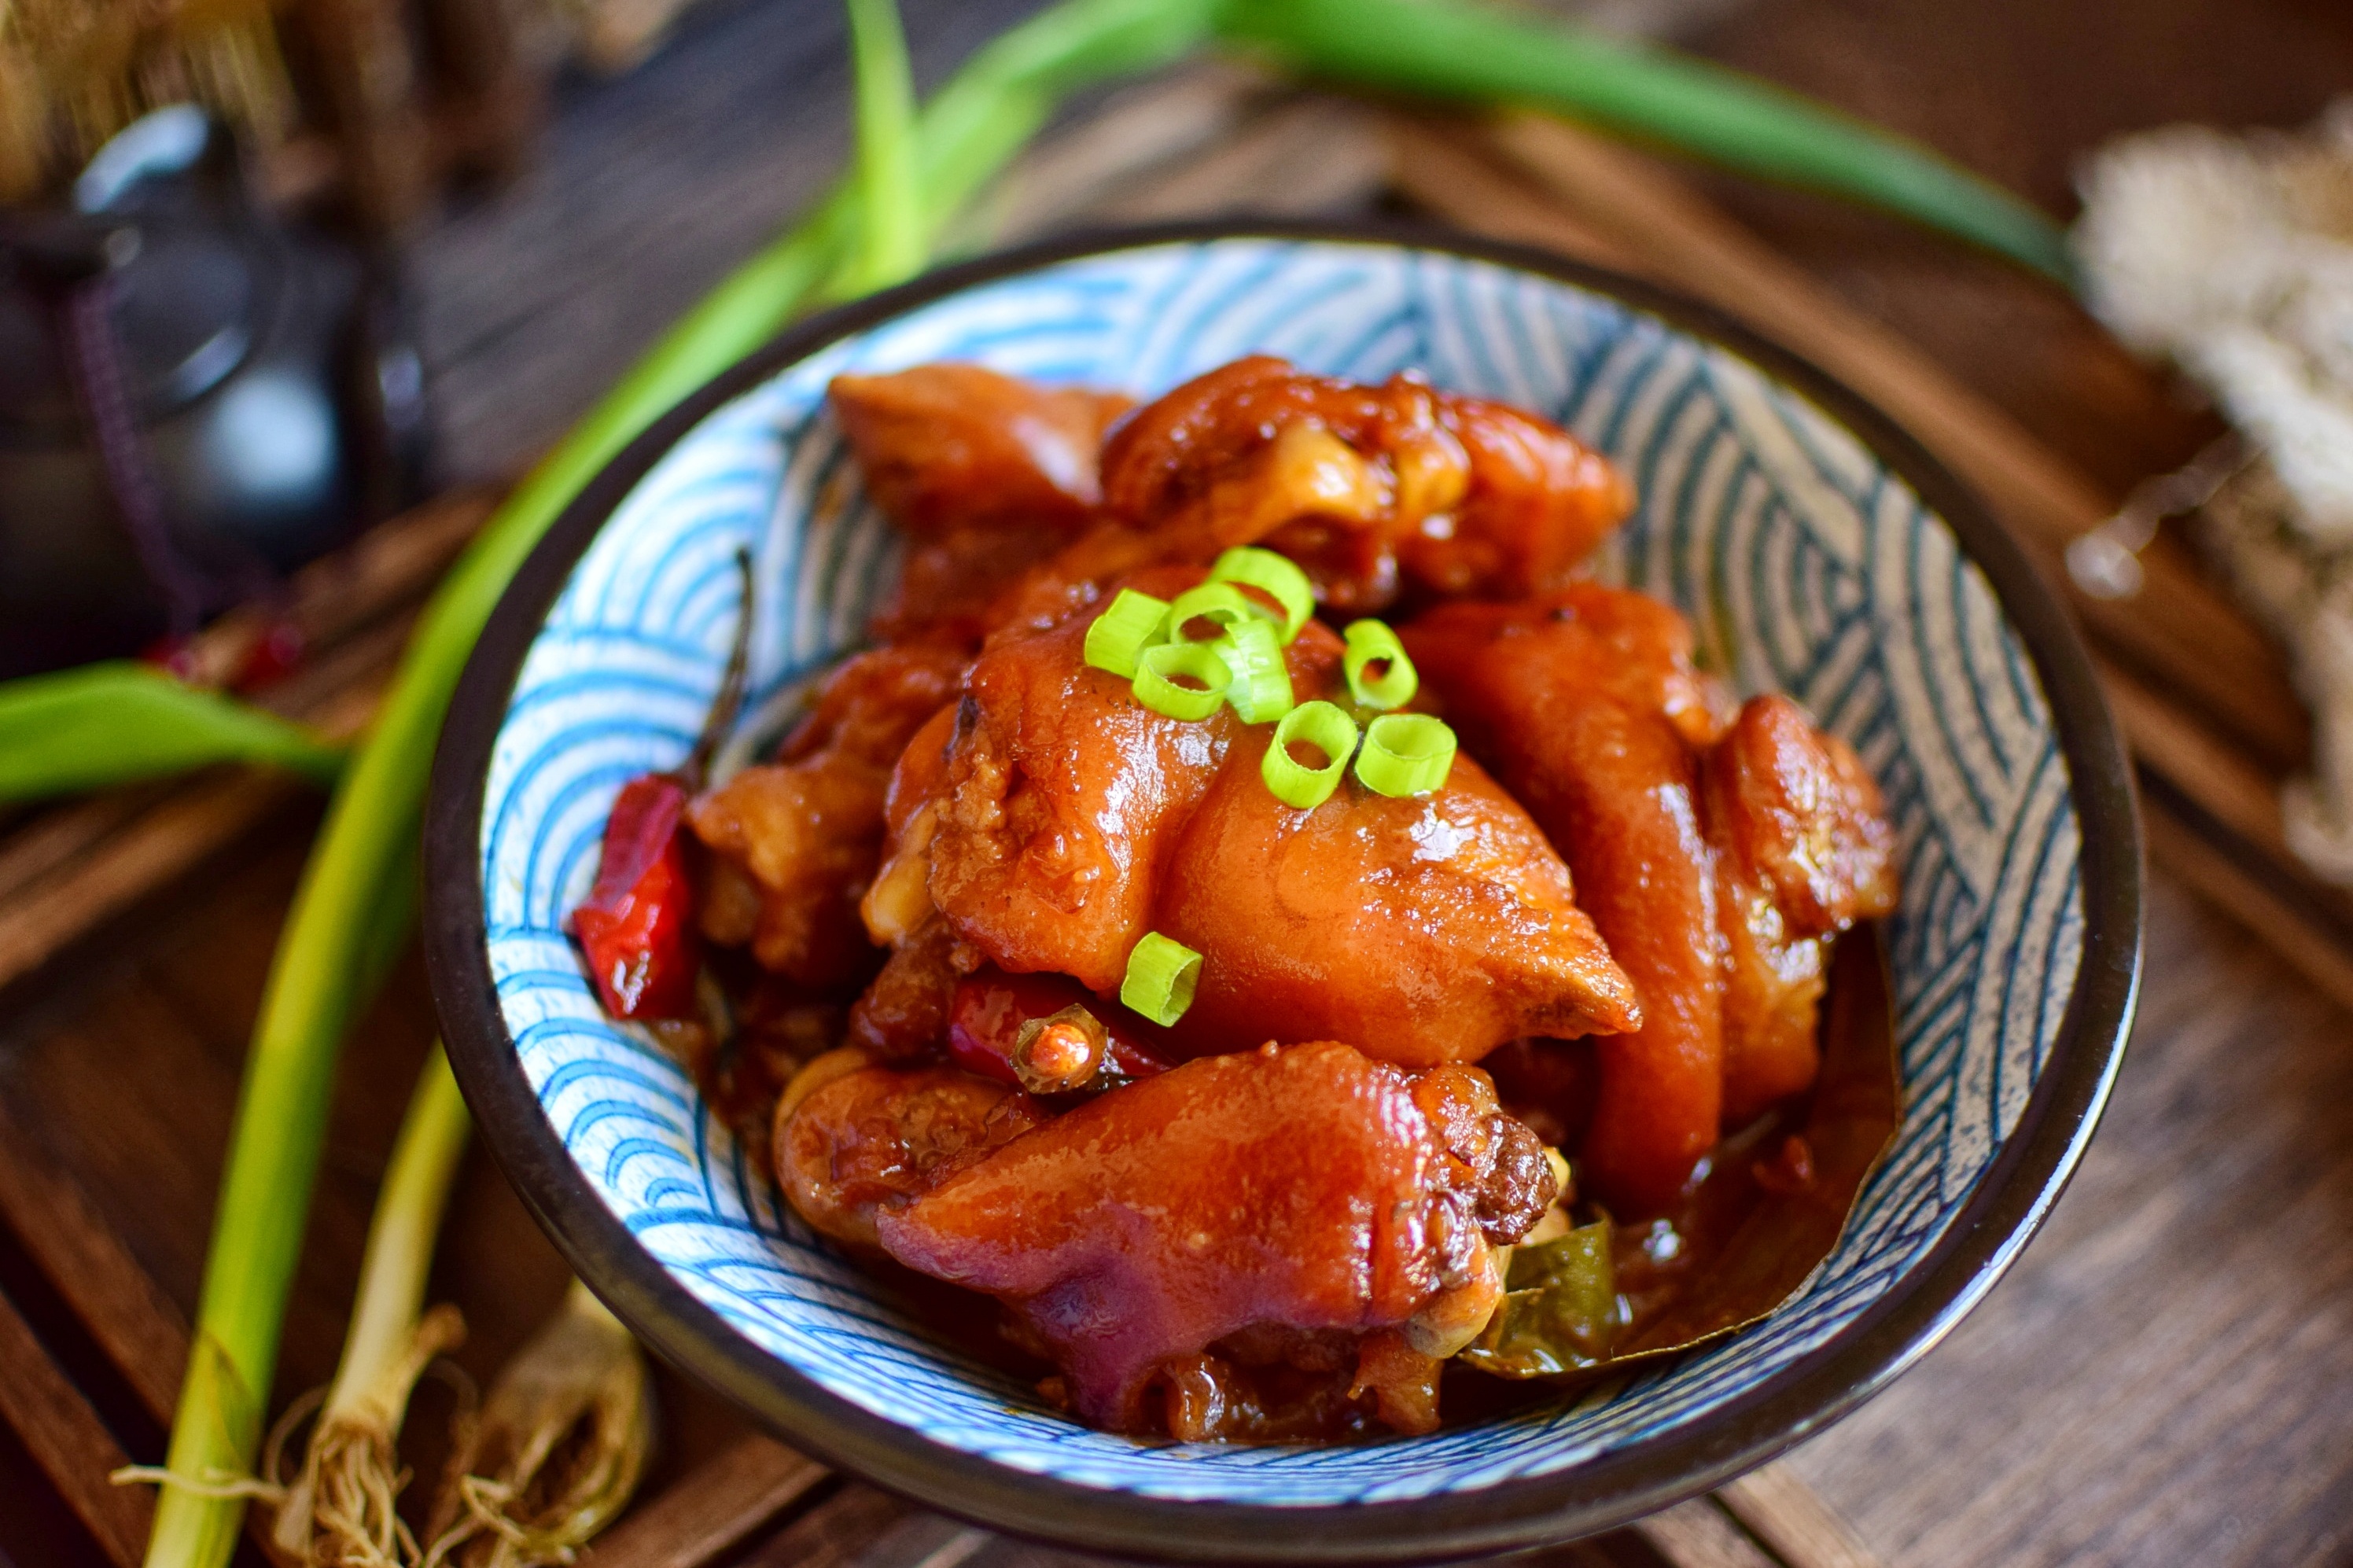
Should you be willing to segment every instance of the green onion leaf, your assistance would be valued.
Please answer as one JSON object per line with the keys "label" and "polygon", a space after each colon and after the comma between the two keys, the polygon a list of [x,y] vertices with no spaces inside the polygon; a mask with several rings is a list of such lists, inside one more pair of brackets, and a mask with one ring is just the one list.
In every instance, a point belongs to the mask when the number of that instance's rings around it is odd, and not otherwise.
{"label": "green onion leaf", "polygon": [[1309,75],[1387,92],[1410,93],[1490,108],[1515,104],[1557,112],[1602,130],[1669,148],[1734,171],[1877,206],[2010,258],[2063,284],[2073,273],[2063,229],[2049,216],[1928,149],[1760,79],[1665,49],[1609,38],[1593,29],[1489,5],[1406,0],[1228,0],[1218,12],[1218,30],[1228,41],[1257,46],[1281,63]]}
{"label": "green onion leaf", "polygon": [[1430,793],[1443,786],[1457,752],[1456,736],[1442,721],[1422,714],[1385,714],[1370,723],[1356,762],[1356,777],[1368,788],[1387,796],[1402,797]]}
{"label": "green onion leaf", "polygon": [[1138,660],[1145,650],[1164,639],[1169,608],[1168,603],[1133,589],[1122,589],[1106,609],[1089,626],[1083,644],[1084,663],[1124,679],[1133,679],[1137,673]]}
{"label": "green onion leaf", "polygon": [[[1345,631],[1344,669],[1352,698],[1361,706],[1380,710],[1395,710],[1411,700],[1418,689],[1418,673],[1393,629],[1379,620],[1365,619],[1352,623]],[[1375,665],[1385,667],[1377,674],[1368,673]]]}
{"label": "green onion leaf", "polygon": [[245,762],[284,767],[321,784],[332,784],[343,766],[342,752],[304,727],[208,690],[194,688],[153,667],[129,661],[107,661],[0,684],[0,801],[30,800],[173,774],[216,763]]}
{"label": "green onion leaf", "polygon": [[[1285,804],[1303,810],[1317,806],[1334,793],[1356,747],[1359,730],[1348,714],[1331,702],[1313,700],[1294,708],[1280,721],[1262,760],[1261,773],[1270,790]],[[1305,742],[1320,750],[1327,760],[1322,767],[1309,767],[1293,757],[1289,748],[1295,742]]]}
{"label": "green onion leaf", "polygon": [[1281,643],[1271,621],[1256,619],[1235,625],[1213,645],[1228,666],[1232,677],[1226,699],[1244,723],[1273,722],[1293,709],[1294,698]]}
{"label": "green onion leaf", "polygon": [[1492,1375],[1518,1380],[1560,1375],[1601,1365],[1609,1360],[1620,1320],[1609,1222],[1605,1220],[1547,1242],[1512,1248],[1507,1268],[1505,1295],[1481,1334],[1454,1358]]}
{"label": "green onion leaf", "polygon": [[[1282,640],[1286,645],[1294,639],[1314,610],[1313,588],[1304,572],[1292,561],[1273,551],[1249,546],[1229,548],[1218,557],[1211,569],[1211,580],[1246,584],[1268,595],[1282,606]],[[1251,603],[1252,607],[1264,612],[1264,606]]]}
{"label": "green onion leaf", "polygon": [[864,205],[864,230],[849,263],[845,287],[853,292],[867,292],[897,283],[922,269],[927,247],[915,163],[914,101],[904,36],[894,0],[847,0],[855,84],[857,188]]}
{"label": "green onion leaf", "polygon": [[1200,953],[1156,932],[1149,932],[1132,949],[1120,993],[1121,1003],[1163,1027],[1175,1025],[1189,1007],[1196,993],[1203,963]]}
{"label": "green onion leaf", "polygon": [[[1232,679],[1229,668],[1214,646],[1203,643],[1161,643],[1142,653],[1131,689],[1136,700],[1155,713],[1188,722],[1208,719],[1222,703]],[[1178,677],[1199,682],[1198,686],[1176,685]]]}
{"label": "green onion leaf", "polygon": [[[1229,583],[1207,581],[1179,595],[1170,606],[1167,635],[1170,640],[1208,643],[1224,631],[1254,619],[1269,619],[1262,606],[1257,605]],[[1191,637],[1187,629],[1192,623],[1206,619],[1219,629],[1205,637]]]}

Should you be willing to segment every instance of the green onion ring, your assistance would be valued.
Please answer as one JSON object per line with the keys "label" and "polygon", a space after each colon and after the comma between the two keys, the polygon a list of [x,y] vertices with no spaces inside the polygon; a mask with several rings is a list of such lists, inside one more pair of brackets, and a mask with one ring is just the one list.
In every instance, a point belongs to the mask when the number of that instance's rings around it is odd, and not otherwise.
{"label": "green onion ring", "polygon": [[[1222,552],[1211,567],[1210,579],[1251,586],[1269,595],[1282,606],[1282,641],[1286,645],[1294,639],[1314,610],[1313,589],[1304,571],[1286,557],[1268,549],[1240,545]],[[1251,601],[1251,607],[1264,614],[1264,606]]]}
{"label": "green onion ring", "polygon": [[[1350,624],[1345,630],[1344,669],[1351,695],[1360,706],[1381,710],[1395,710],[1411,700],[1419,687],[1418,673],[1395,632],[1385,623],[1373,619],[1362,619]],[[1387,663],[1388,670],[1377,679],[1366,679],[1366,669],[1375,663]]]}
{"label": "green onion ring", "polygon": [[1385,714],[1370,722],[1356,763],[1356,778],[1368,788],[1389,797],[1418,795],[1440,789],[1445,782],[1458,749],[1455,734],[1442,721],[1424,714]]}
{"label": "green onion ring", "polygon": [[[1157,714],[1187,721],[1198,721],[1210,717],[1223,702],[1232,679],[1230,669],[1216,647],[1208,644],[1172,642],[1152,646],[1140,655],[1131,690],[1138,701]],[[1203,683],[1198,689],[1176,685],[1174,677],[1187,676]]]}
{"label": "green onion ring", "polygon": [[[1287,805],[1304,810],[1318,805],[1334,793],[1356,749],[1359,731],[1354,721],[1335,704],[1314,700],[1293,709],[1277,725],[1261,763],[1262,776],[1271,793]],[[1290,744],[1303,741],[1319,748],[1328,760],[1323,768],[1309,768],[1289,754]]]}
{"label": "green onion ring", "polygon": [[1276,721],[1292,710],[1295,701],[1283,653],[1274,626],[1269,620],[1252,620],[1233,626],[1212,645],[1228,665],[1232,678],[1226,699],[1244,723],[1254,724]]}
{"label": "green onion ring", "polygon": [[1214,638],[1188,639],[1185,628],[1194,620],[1207,618],[1225,630],[1256,618],[1268,618],[1263,606],[1256,605],[1229,583],[1207,581],[1179,595],[1169,608],[1167,637],[1171,642],[1196,641],[1206,643]]}
{"label": "green onion ring", "polygon": [[1108,607],[1088,626],[1082,648],[1085,664],[1125,679],[1134,679],[1141,653],[1164,638],[1169,605],[1165,602],[1132,589],[1122,589]]}
{"label": "green onion ring", "polygon": [[1119,995],[1124,1005],[1162,1026],[1174,1026],[1190,1006],[1197,990],[1203,961],[1200,953],[1155,931],[1145,935],[1131,952]]}

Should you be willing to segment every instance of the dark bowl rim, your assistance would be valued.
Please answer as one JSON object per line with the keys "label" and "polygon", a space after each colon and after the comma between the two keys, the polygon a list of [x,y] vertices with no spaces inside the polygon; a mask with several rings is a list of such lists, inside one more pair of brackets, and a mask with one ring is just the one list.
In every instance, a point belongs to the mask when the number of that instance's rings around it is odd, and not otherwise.
{"label": "dark bowl rim", "polygon": [[[425,829],[425,939],[430,985],[452,1066],[494,1157],[575,1270],[652,1349],[800,1450],[920,1503],[1002,1531],[1126,1558],[1208,1562],[1353,1563],[1430,1561],[1532,1547],[1601,1532],[1722,1484],[1836,1421],[1915,1362],[1989,1290],[2042,1223],[2078,1163],[2115,1079],[2137,997],[2140,969],[2141,852],[2133,777],[2079,634],[2035,565],[1965,486],[1894,421],[1838,381],[1712,306],[1647,282],[1541,250],[1406,223],[1231,219],[1084,232],[964,261],[796,324],[657,420],[595,478],[550,528],[504,593],[464,671],[436,756]],[[1618,300],[1745,358],[1842,423],[1952,528],[2027,648],[2054,718],[2080,826],[2084,946],[2073,992],[2044,1068],[2015,1129],[1941,1239],[1860,1317],[1806,1356],[1694,1423],[1556,1472],[1457,1493],[1335,1507],[1156,1500],[1069,1483],[948,1447],[853,1405],[736,1332],[663,1269],[582,1179],[523,1077],[496,1000],[486,945],[478,837],[489,760],[524,656],[575,563],[618,504],[662,456],[709,413],[837,340],[973,286],[1082,257],[1229,237],[1357,244],[1446,253],[1532,273]]]}

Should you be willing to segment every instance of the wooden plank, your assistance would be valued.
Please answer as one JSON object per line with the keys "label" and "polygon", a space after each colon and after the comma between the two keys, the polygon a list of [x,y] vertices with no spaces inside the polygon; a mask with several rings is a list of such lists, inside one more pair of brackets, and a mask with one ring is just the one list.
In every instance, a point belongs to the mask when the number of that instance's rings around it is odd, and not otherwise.
{"label": "wooden plank", "polygon": [[1711,1498],[1694,1499],[1639,1521],[1630,1529],[1676,1568],[1782,1568],[1742,1530],[1736,1521]]}
{"label": "wooden plank", "polygon": [[153,1501],[142,1489],[114,1486],[107,1478],[129,1460],[5,1295],[0,1295],[0,1413],[21,1437],[63,1500],[115,1563],[132,1568],[141,1561],[153,1515]]}
{"label": "wooden plank", "polygon": [[863,1549],[913,1512],[910,1506],[876,1489],[856,1482],[845,1482],[811,1510],[744,1556],[737,1568],[845,1568],[857,1560]]}
{"label": "wooden plank", "polygon": [[156,888],[177,878],[297,797],[303,786],[278,775],[229,771],[192,779],[139,820],[137,831],[118,834],[92,847],[39,896],[17,899],[0,931],[0,987],[26,976],[90,929],[127,910]]}
{"label": "wooden plank", "polygon": [[741,1439],[659,1494],[644,1501],[582,1557],[594,1568],[697,1568],[734,1550],[829,1476],[818,1464],[765,1436],[750,1436]]}
{"label": "wooden plank", "polygon": [[1754,1471],[1718,1489],[1714,1498],[1746,1531],[1789,1568],[1880,1568],[1880,1562],[1846,1521],[1789,1468],[1778,1462]]}
{"label": "wooden plank", "polygon": [[153,1415],[167,1425],[176,1403],[190,1343],[186,1319],[138,1263],[114,1229],[72,1178],[48,1165],[27,1130],[17,1124],[5,1100],[0,1100],[0,1209],[18,1240]]}

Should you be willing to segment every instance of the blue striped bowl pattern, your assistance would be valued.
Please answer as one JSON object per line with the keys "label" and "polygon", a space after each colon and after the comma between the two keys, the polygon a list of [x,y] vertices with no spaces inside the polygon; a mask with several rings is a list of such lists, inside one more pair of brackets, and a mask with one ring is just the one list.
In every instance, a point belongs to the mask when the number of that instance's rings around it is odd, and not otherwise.
{"label": "blue striped bowl pattern", "polygon": [[[1156,1498],[1315,1506],[1464,1492],[1570,1467],[1615,1447],[1684,1426],[1809,1354],[1870,1307],[1942,1234],[2018,1121],[2058,1032],[2084,947],[2078,820],[2043,691],[1987,583],[1942,520],[1831,416],[1733,353],[1603,295],[1480,259],[1380,244],[1245,237],[1142,245],[975,285],[835,342],[705,417],[634,488],[582,557],[529,651],[492,754],[480,837],[488,947],[500,1006],[531,1087],[582,1178],[662,1268],[739,1333],[841,1397],[952,1447],[1079,1485]],[[1907,1118],[1833,1256],[1794,1301],[1759,1327],[1560,1407],[1411,1439],[1342,1447],[1204,1447],[1138,1442],[1075,1427],[1016,1383],[942,1346],[850,1262],[811,1237],[700,1098],[688,1075],[640,1034],[605,1019],[560,922],[590,885],[607,810],[627,777],[677,763],[712,697],[740,604],[732,554],[750,547],[760,582],[754,705],[788,709],[794,683],[851,645],[899,560],[893,535],[864,501],[823,399],[829,377],[947,359],[1145,395],[1252,351],[1367,382],[1412,367],[1440,384],[1549,414],[1630,470],[1642,500],[1606,562],[1607,574],[1678,605],[1744,690],[1787,690],[1858,748],[1884,786],[1901,833],[1905,900],[1890,932]]]}

